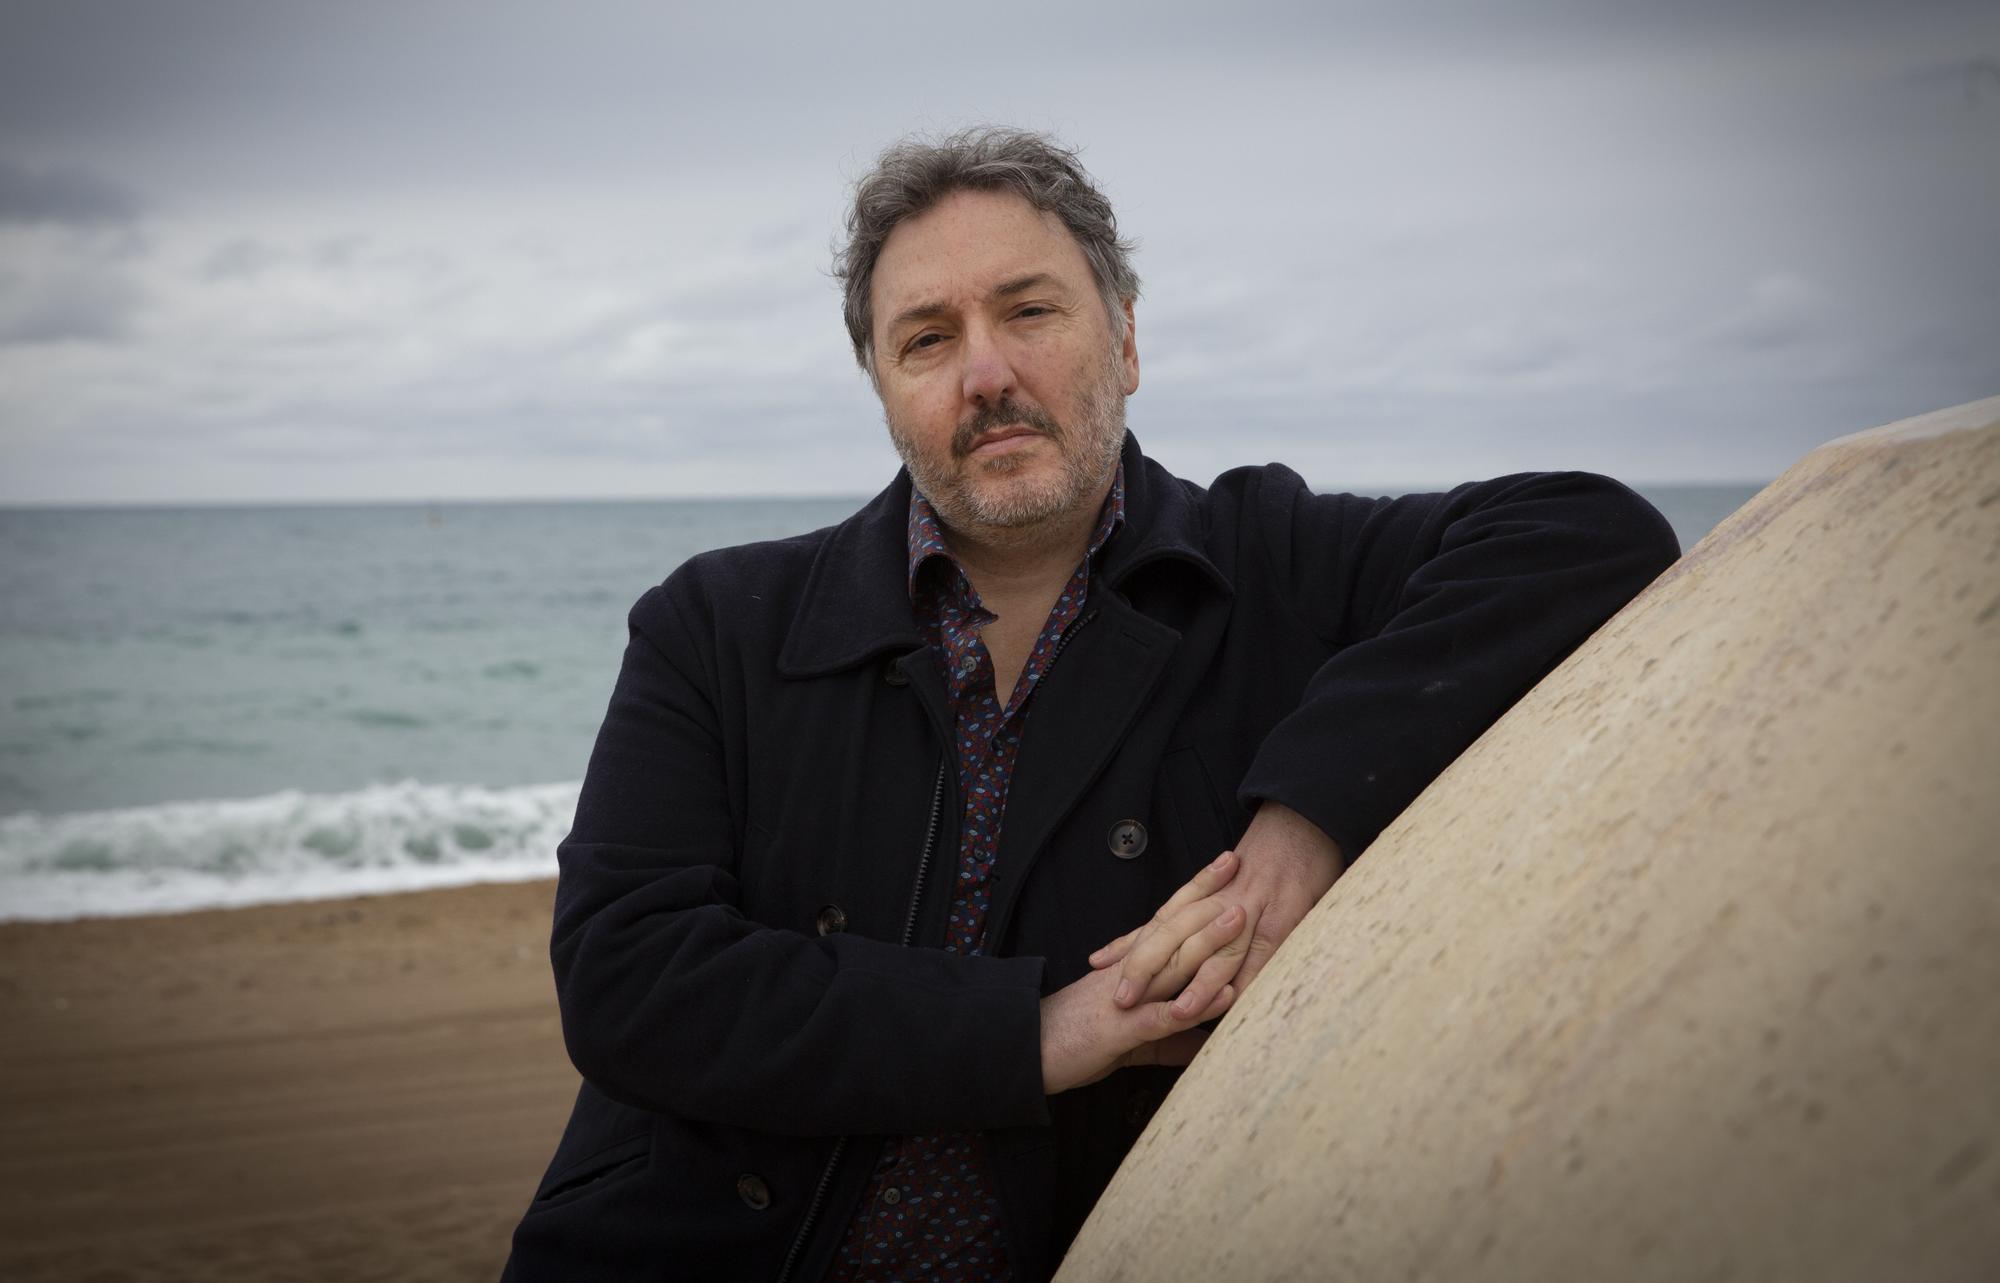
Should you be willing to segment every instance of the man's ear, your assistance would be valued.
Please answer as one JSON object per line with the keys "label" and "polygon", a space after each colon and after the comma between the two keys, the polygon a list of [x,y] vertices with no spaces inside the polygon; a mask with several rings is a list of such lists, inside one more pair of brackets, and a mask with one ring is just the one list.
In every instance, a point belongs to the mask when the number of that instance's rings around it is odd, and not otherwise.
{"label": "man's ear", "polygon": [[1136,323],[1133,299],[1125,299],[1121,304],[1124,316],[1124,336],[1121,346],[1120,358],[1124,376],[1123,389],[1128,397],[1138,390],[1140,379],[1140,368],[1136,342]]}

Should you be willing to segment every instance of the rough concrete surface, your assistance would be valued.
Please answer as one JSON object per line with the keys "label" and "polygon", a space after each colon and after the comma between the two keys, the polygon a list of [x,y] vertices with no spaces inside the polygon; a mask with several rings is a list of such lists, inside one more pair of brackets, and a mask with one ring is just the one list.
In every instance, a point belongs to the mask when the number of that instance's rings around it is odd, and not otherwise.
{"label": "rough concrete surface", "polygon": [[1531,693],[1427,790],[1346,874],[1228,1016],[1125,1163],[1065,1261],[1061,1280],[1996,1280],[2000,1263],[2000,397],[1841,439],[1813,452],[1713,532]]}

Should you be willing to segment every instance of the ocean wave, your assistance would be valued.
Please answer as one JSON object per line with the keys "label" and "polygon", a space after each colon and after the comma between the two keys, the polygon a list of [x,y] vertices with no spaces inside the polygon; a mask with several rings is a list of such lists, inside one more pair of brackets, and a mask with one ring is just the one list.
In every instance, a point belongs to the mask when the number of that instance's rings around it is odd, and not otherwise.
{"label": "ocean wave", "polygon": [[403,781],[340,794],[281,793],[245,800],[188,802],[50,816],[27,814],[0,817],[0,920],[41,920],[144,914],[553,876],[556,847],[571,824],[580,785],[574,782],[497,789]]}

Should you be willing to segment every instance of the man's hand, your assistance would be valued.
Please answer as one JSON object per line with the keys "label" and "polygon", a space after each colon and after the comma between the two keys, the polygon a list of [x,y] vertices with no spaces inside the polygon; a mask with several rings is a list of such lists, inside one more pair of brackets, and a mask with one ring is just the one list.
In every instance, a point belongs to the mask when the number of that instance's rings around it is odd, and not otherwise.
{"label": "man's hand", "polygon": [[1186,1016],[1175,1015],[1165,1000],[1123,1009],[1110,1002],[1115,975],[1107,970],[1093,970],[1077,981],[1041,1000],[1041,1056],[1045,1094],[1052,1095],[1100,1080],[1115,1069],[1137,1065],[1186,1065],[1205,1040],[1208,1032],[1194,1026],[1222,1015],[1235,999],[1235,988],[1226,984],[1199,1013]]}
{"label": "man's hand", "polygon": [[1090,955],[1092,967],[1100,971],[1122,962],[1112,1001],[1121,1009],[1179,994],[1167,1010],[1173,1020],[1190,1019],[1226,988],[1244,989],[1345,868],[1337,845],[1302,815],[1276,802],[1265,799],[1235,852],[1233,875],[1214,876],[1223,859],[1208,867],[1170,900],[1150,922]]}

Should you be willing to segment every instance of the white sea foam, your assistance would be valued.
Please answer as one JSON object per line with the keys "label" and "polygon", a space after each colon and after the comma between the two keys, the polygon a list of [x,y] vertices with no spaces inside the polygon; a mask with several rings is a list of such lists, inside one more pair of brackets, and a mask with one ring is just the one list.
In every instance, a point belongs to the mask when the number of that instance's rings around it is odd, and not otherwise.
{"label": "white sea foam", "polygon": [[342,794],[281,793],[247,800],[189,802],[51,816],[23,814],[0,818],[0,921],[130,915],[553,876],[556,846],[570,827],[580,786],[575,782],[497,789],[404,781]]}

